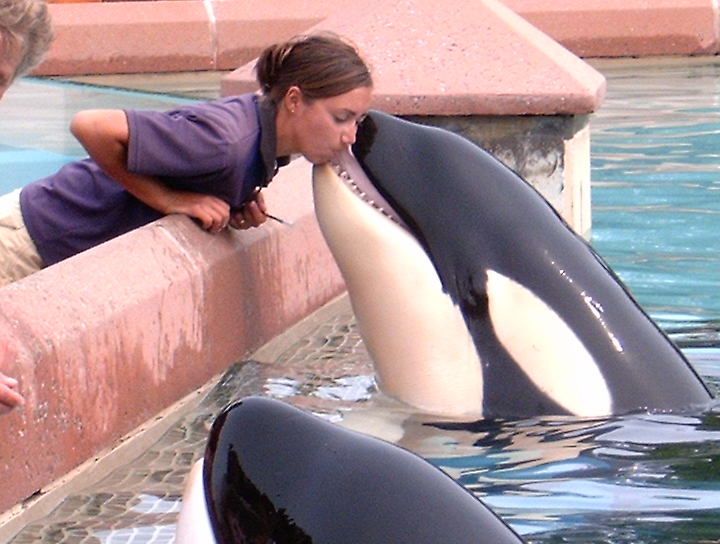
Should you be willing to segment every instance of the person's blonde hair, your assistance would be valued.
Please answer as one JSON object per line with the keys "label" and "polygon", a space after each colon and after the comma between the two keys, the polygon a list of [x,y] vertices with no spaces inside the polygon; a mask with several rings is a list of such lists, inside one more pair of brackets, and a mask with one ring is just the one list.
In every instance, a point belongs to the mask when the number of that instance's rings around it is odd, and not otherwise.
{"label": "person's blonde hair", "polygon": [[284,97],[290,87],[297,86],[307,100],[312,100],[337,96],[361,87],[372,87],[372,78],[369,69],[355,46],[345,39],[332,33],[321,33],[301,36],[267,47],[258,58],[255,68],[258,83],[262,93],[276,104]]}
{"label": "person's blonde hair", "polygon": [[0,0],[0,38],[2,42],[2,54],[17,53],[20,59],[14,74],[14,79],[28,72],[43,60],[49,48],[54,36],[50,14],[45,0]]}

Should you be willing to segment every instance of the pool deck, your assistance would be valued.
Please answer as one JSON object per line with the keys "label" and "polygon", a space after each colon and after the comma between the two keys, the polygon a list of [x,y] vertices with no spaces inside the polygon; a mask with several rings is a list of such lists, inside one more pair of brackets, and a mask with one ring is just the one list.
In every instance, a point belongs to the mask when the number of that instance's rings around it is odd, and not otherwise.
{"label": "pool deck", "polygon": [[[51,5],[57,38],[47,60],[37,71],[37,75],[63,75],[185,71],[232,70],[254,59],[262,48],[287,36],[306,31],[331,16],[345,16],[351,19],[396,4],[390,0],[372,1],[361,10],[346,0],[285,0],[280,11],[273,2],[239,2],[224,0],[159,0],[135,2],[64,3]],[[720,14],[715,0],[585,0],[504,0],[502,3],[576,55],[583,57],[603,57],[669,55],[712,55],[720,52]],[[478,4],[478,10],[485,6],[496,9],[499,2],[488,0]],[[445,8],[449,11],[463,4],[450,2]],[[402,50],[403,42],[399,41],[393,46]]]}

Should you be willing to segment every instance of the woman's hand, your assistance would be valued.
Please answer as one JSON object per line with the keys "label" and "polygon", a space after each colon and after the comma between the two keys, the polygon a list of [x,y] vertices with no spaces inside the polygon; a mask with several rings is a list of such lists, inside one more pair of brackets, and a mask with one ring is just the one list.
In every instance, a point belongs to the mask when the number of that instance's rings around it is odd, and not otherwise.
{"label": "woman's hand", "polygon": [[195,219],[199,222],[203,229],[213,233],[218,232],[226,228],[231,220],[229,204],[223,200],[214,196],[200,193],[173,191],[168,193],[167,203],[163,211],[166,215],[175,213],[184,214]]}
{"label": "woman's hand", "polygon": [[[0,414],[6,413],[19,406],[24,405],[24,400],[17,390],[18,386],[17,380],[9,377],[0,372]],[[0,364],[5,362],[11,357],[15,355],[14,350],[10,349],[6,340],[0,341]]]}
{"label": "woman's hand", "polygon": [[267,209],[262,193],[258,189],[252,199],[245,204],[240,210],[233,212],[230,218],[229,224],[232,228],[245,230],[252,227],[256,227],[264,223],[267,219],[266,213]]}

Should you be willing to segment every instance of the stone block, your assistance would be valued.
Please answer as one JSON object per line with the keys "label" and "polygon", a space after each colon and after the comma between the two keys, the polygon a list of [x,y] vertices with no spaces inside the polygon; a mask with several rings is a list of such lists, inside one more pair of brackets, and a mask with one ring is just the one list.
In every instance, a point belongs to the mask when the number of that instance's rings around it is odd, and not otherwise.
{"label": "stone block", "polygon": [[577,55],[583,57],[618,57],[672,55],[695,55],[716,54],[720,49],[720,16],[716,0],[585,0],[581,2],[570,0],[502,0],[504,4]]}
{"label": "stone block", "polygon": [[58,4],[50,5],[56,36],[46,60],[33,72],[37,75],[100,74],[214,70],[215,52],[213,48],[212,32],[204,2],[172,0],[170,1]]}

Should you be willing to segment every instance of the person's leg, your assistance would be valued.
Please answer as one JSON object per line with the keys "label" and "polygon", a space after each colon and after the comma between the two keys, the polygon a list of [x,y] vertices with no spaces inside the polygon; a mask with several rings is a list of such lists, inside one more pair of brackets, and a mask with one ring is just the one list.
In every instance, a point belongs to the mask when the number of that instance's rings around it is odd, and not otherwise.
{"label": "person's leg", "polygon": [[0,197],[0,286],[14,282],[43,268],[44,264],[38,253],[36,248],[25,227],[19,204],[19,189],[9,194]]}

